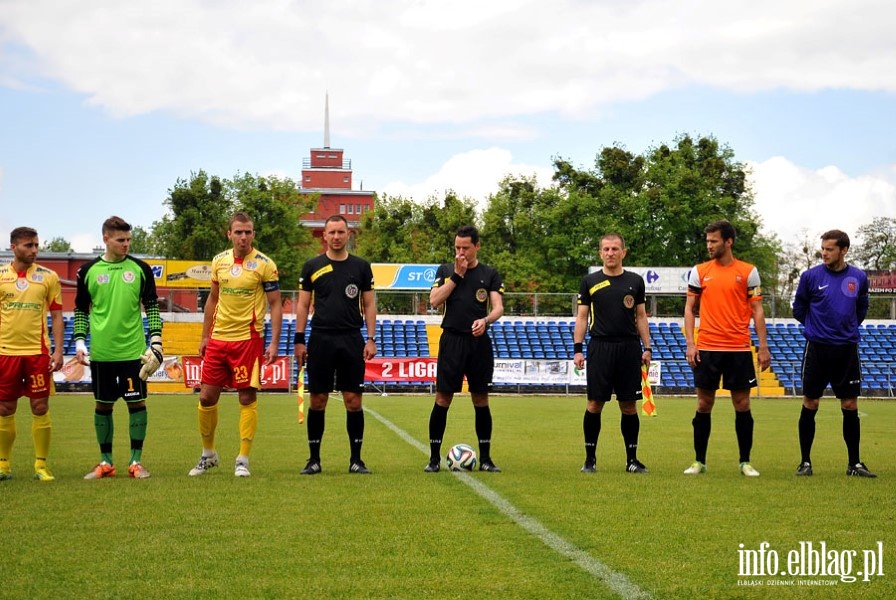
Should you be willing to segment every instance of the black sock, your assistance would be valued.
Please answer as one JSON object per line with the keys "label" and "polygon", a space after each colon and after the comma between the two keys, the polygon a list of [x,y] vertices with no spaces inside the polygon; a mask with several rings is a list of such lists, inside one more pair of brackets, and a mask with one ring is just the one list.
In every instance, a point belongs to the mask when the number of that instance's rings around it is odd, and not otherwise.
{"label": "black sock", "polygon": [[854,465],[860,461],[860,454],[859,450],[860,442],[860,422],[857,410],[851,410],[841,409],[843,416],[843,438],[847,446],[849,465]]}
{"label": "black sock", "polygon": [[591,462],[596,462],[596,447],[601,429],[601,413],[593,413],[586,410],[583,419],[583,426],[585,443],[586,461]]}
{"label": "black sock", "polygon": [[695,460],[704,464],[706,463],[706,454],[711,431],[711,413],[704,413],[696,412],[692,421],[694,437]]}
{"label": "black sock", "polygon": [[490,449],[492,430],[492,418],[489,405],[484,406],[474,406],[475,418],[475,428],[478,439],[479,447],[479,456],[480,462],[491,462]]}
{"label": "black sock", "polygon": [[637,452],[640,423],[639,418],[637,413],[633,414],[627,414],[623,413],[621,416],[620,427],[625,446],[627,461],[630,462],[637,459]]}
{"label": "black sock", "polygon": [[353,463],[361,461],[361,450],[363,442],[364,428],[364,413],[362,409],[358,411],[346,411],[346,428],[348,433],[350,444],[350,461]]}
{"label": "black sock", "polygon": [[434,404],[430,417],[429,426],[430,448],[431,452],[430,463],[439,463],[441,460],[441,450],[442,440],[447,424],[447,420],[448,408]]}
{"label": "black sock", "polygon": [[750,410],[740,412],[735,412],[735,427],[740,457],[740,462],[749,462],[753,440],[753,435],[754,421]]}
{"label": "black sock", "polygon": [[819,409],[809,409],[803,406],[800,415],[798,426],[799,439],[801,454],[801,462],[811,462],[810,456],[816,430],[815,416]]}
{"label": "black sock", "polygon": [[310,454],[310,460],[316,461],[320,462],[320,449],[325,426],[325,410],[321,410],[309,409],[307,417],[307,424],[308,442]]}

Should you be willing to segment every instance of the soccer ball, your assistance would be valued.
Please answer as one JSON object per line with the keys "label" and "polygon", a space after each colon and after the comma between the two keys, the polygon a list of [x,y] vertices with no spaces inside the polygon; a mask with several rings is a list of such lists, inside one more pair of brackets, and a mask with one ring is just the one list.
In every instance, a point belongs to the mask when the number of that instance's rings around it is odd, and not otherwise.
{"label": "soccer ball", "polygon": [[449,449],[446,459],[449,470],[454,471],[463,471],[461,470],[471,471],[475,468],[477,461],[477,456],[475,450],[470,446],[466,444],[456,444]]}

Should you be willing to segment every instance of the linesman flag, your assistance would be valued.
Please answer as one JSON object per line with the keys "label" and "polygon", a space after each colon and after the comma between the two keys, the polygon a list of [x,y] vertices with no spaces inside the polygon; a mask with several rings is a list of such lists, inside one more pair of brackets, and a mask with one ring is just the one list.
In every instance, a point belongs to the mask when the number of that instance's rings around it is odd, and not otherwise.
{"label": "linesman flag", "polygon": [[642,364],[641,368],[642,390],[642,394],[643,398],[642,403],[642,416],[656,416],[656,407],[654,403],[648,375],[648,366]]}
{"label": "linesman flag", "polygon": [[303,364],[298,374],[297,389],[298,411],[298,423],[303,424],[305,419],[304,408],[304,382],[305,368]]}

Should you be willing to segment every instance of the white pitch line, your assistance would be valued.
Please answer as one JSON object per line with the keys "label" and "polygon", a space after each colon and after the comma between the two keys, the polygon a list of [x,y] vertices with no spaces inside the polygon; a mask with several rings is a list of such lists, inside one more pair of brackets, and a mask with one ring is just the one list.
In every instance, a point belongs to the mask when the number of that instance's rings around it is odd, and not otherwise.
{"label": "white pitch line", "polygon": [[[535,519],[526,515],[475,477],[463,472],[453,472],[459,479],[511,520],[536,537],[557,553],[571,560],[586,572],[601,580],[614,592],[627,599],[647,599],[652,597],[647,591],[643,590],[621,573],[615,571],[601,561],[594,558],[562,537],[552,532]],[[428,456],[430,448],[375,411],[365,406],[364,411],[374,417],[406,442]]]}

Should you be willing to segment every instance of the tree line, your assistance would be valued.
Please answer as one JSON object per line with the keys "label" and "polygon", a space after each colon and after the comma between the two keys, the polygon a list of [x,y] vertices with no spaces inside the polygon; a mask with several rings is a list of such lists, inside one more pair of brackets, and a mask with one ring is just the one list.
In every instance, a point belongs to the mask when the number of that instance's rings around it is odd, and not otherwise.
{"label": "tree line", "polygon": [[[746,165],[736,160],[734,151],[711,136],[680,135],[670,144],[659,144],[638,155],[618,144],[599,149],[592,167],[579,168],[560,156],[552,158],[553,182],[541,187],[532,176],[508,176],[502,180],[481,211],[475,199],[458,197],[453,191],[421,201],[384,195],[376,197],[375,209],[362,215],[352,251],[374,263],[436,263],[453,261],[454,231],[461,225],[476,224],[482,235],[481,260],[498,268],[509,292],[573,293],[589,267],[600,264],[598,244],[601,236],[612,231],[624,236],[628,249],[627,266],[691,266],[707,259],[703,227],[715,219],[728,219],[736,228],[735,256],[758,266],[766,293],[790,299],[803,269],[818,263],[820,242],[814,232],[786,242],[762,231],[762,216],[756,213]],[[302,263],[320,252],[320,244],[298,220],[316,206],[316,196],[303,194],[291,178],[240,174],[228,180],[200,171],[177,181],[163,202],[168,212],[149,228],[135,227],[131,252],[175,259],[208,260],[229,246],[225,234],[229,217],[236,209],[248,212],[254,219],[257,235],[256,246],[275,260],[286,289],[296,287]],[[878,270],[896,269],[896,218],[879,217],[851,233],[850,261],[864,268]],[[44,248],[63,252],[72,249],[64,239],[54,238]]]}

